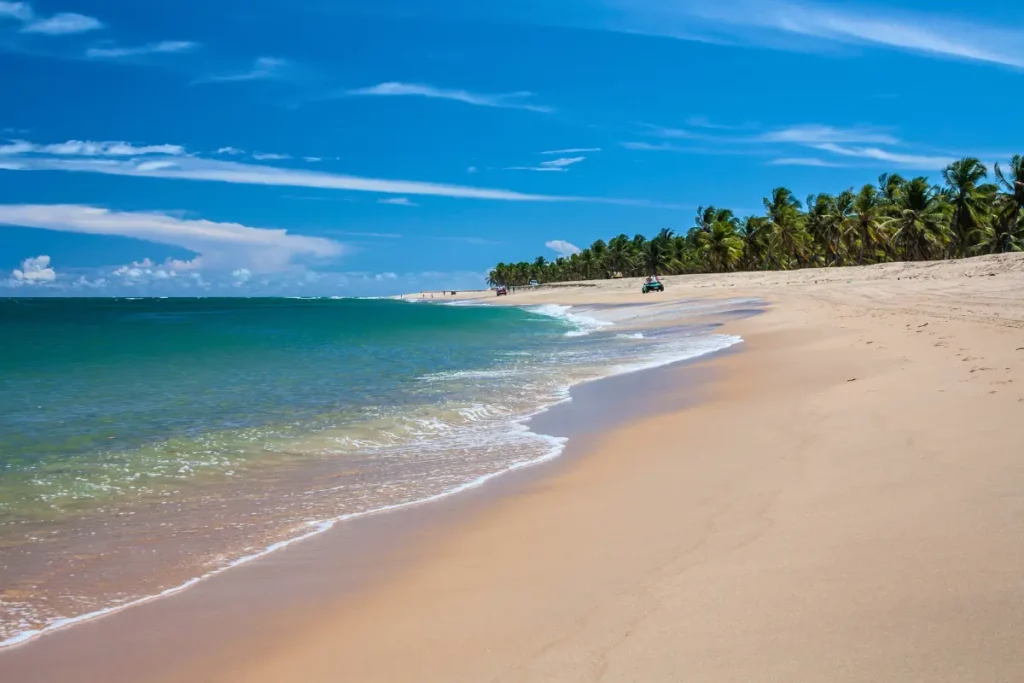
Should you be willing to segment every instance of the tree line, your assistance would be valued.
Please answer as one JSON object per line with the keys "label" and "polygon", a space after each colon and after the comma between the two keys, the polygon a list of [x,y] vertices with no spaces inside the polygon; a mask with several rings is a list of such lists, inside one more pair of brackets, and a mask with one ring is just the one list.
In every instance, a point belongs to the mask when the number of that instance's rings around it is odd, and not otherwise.
{"label": "tree line", "polygon": [[834,194],[811,194],[803,205],[788,188],[779,187],[763,200],[764,214],[740,218],[730,210],[711,206],[698,209],[694,226],[683,235],[664,228],[654,237],[618,235],[607,242],[599,239],[581,252],[549,261],[540,255],[533,262],[499,263],[488,274],[488,285],[525,285],[532,279],[549,282],[655,275],[764,270],[873,264],[894,261],[937,260],[1024,250],[1024,156],[1014,155],[1005,171],[997,162],[990,183],[988,169],[976,158],[965,158],[950,164],[942,171],[942,185],[933,185],[925,176],[906,179],[897,174],[882,174],[876,183]]}

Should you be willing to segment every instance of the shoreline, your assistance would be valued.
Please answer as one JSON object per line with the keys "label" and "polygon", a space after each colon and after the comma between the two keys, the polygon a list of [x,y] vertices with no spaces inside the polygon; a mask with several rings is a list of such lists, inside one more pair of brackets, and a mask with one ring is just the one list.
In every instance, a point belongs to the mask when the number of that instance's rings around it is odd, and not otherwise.
{"label": "shoreline", "polygon": [[[424,498],[310,522],[295,535],[273,542],[266,547],[238,558],[164,590],[73,617],[61,618],[41,629],[20,633],[0,643],[0,654],[35,643],[48,636],[102,619],[111,618],[125,611],[174,597],[202,583],[233,570],[258,561],[301,542],[313,539],[332,530],[337,525],[379,515],[398,513],[441,501],[489,484],[496,479],[561,458],[569,437],[549,434],[544,430],[535,429],[538,421],[556,432],[558,421],[542,420],[550,411],[570,401],[580,386],[591,384],[599,384],[631,374],[642,373],[665,366],[681,366],[714,356],[743,341],[736,338],[723,348],[702,352],[693,357],[658,359],[654,365],[620,368],[606,375],[575,382],[567,388],[565,397],[553,403],[541,405],[533,412],[516,419],[516,423],[550,443],[551,448],[539,457],[516,463],[506,468],[485,474],[434,495]],[[580,327],[579,332],[568,332],[567,336],[585,336],[592,331],[614,326],[614,324],[566,313],[571,307],[566,306],[562,312],[550,313],[551,317],[566,319]],[[535,309],[539,307],[523,304],[520,308]],[[573,436],[582,436],[586,429]]]}
{"label": "shoreline", "polygon": [[[224,646],[215,654],[195,649],[166,680],[270,682],[348,680],[669,680],[720,681],[775,680],[1012,680],[1024,673],[1024,587],[1018,579],[1024,551],[1019,531],[1024,475],[1010,426],[1022,413],[1024,383],[1024,258],[933,265],[852,277],[848,273],[770,274],[736,288],[771,301],[766,314],[725,323],[745,339],[744,349],[691,365],[716,374],[697,405],[680,405],[656,389],[651,395],[667,411],[628,415],[595,438],[575,441],[581,457],[568,458],[493,482],[500,491],[468,493],[411,514],[384,515],[348,526],[394,530],[402,516],[416,529],[364,570],[368,582],[342,591],[343,575],[310,548],[331,545],[315,539],[164,601],[58,634],[60,649],[4,660],[50,642],[48,638],[0,653],[0,662],[30,681],[52,680],[33,664],[84,672],[77,680],[158,680],[159,652],[134,648],[117,677],[87,676],[98,646],[115,649],[114,633],[135,637],[140,625],[172,635],[189,623]],[[261,625],[242,625],[235,638],[196,618],[200,613],[226,618],[211,597],[265,590],[271,586],[286,593]],[[593,304],[644,301],[625,289],[531,294],[530,303]],[[746,278],[711,276],[668,287],[671,298],[698,297]],[[305,568],[304,591],[266,580]],[[666,393],[687,373],[684,369],[660,374]],[[632,410],[643,407],[632,394],[615,398]]]}

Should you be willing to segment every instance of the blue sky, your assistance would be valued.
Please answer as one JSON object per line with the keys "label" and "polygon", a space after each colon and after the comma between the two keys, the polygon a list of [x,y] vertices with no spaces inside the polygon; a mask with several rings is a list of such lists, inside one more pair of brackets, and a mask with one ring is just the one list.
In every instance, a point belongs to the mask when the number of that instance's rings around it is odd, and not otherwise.
{"label": "blue sky", "polygon": [[343,295],[479,287],[489,266],[498,261],[550,257],[616,234],[690,228],[697,206],[713,204],[754,213],[773,186],[786,185],[799,195],[862,185],[884,171],[934,176],[952,158],[973,154],[989,164],[1023,151],[1024,4],[962,2],[905,0],[877,4],[736,0],[532,0],[493,6],[468,0],[294,0],[219,0],[146,3],[123,0],[0,2],[0,295]]}

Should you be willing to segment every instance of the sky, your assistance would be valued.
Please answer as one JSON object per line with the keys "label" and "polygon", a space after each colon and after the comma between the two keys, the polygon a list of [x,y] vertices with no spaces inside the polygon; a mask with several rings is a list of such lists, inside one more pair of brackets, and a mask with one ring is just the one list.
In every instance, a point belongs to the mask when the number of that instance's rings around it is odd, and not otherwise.
{"label": "sky", "polygon": [[532,0],[488,4],[469,0],[181,0],[170,4],[116,0],[0,1],[0,296],[368,296],[425,290],[481,288],[492,264],[569,254],[601,237],[691,228],[697,207],[716,204],[743,214],[758,212],[773,187],[789,186],[798,196],[861,186],[886,171],[934,178],[948,161],[971,154],[990,164],[1024,152],[1024,4],[897,0],[882,3],[754,0]]}

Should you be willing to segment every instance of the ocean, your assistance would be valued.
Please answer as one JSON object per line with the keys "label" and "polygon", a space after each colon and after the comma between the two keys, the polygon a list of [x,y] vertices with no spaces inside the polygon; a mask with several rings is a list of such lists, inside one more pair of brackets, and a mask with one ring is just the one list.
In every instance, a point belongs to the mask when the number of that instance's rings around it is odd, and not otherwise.
{"label": "ocean", "polygon": [[566,439],[531,431],[528,418],[567,398],[573,384],[695,357],[725,348],[740,340],[701,326],[663,326],[664,305],[616,311],[555,306],[519,307],[344,299],[77,299],[21,298],[0,301],[0,646],[21,642],[39,633],[172,591],[356,516],[433,500],[479,484],[501,473],[558,456]]}

